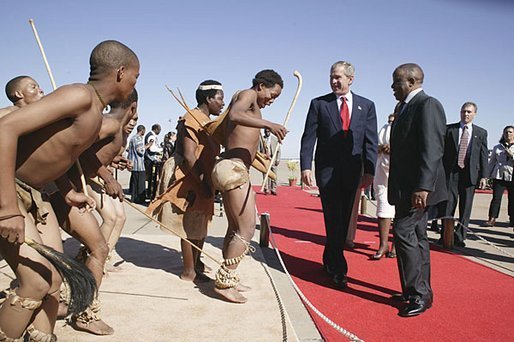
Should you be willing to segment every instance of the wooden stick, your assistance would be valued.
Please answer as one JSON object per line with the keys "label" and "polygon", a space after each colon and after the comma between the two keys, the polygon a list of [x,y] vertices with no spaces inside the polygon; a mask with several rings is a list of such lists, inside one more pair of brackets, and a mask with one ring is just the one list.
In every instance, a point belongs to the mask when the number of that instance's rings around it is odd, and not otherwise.
{"label": "wooden stick", "polygon": [[[137,211],[145,216],[145,217],[158,224],[165,229],[175,235],[189,244],[198,251],[208,257],[215,262],[220,266],[222,265],[222,262],[207,253],[191,242],[186,238],[188,237],[183,236],[175,230],[166,225],[149,215],[145,212],[140,209],[128,199],[125,199],[124,202]],[[101,185],[96,180],[92,179],[91,180],[91,181],[99,185]]]}
{"label": "wooden stick", "polygon": [[43,58],[44,63],[48,73],[54,91],[57,87],[50,66],[46,57],[46,55],[43,47],[41,42],[33,19],[29,19],[29,23],[31,26],[38,45]]}
{"label": "wooden stick", "polygon": [[[35,38],[40,50],[47,71],[54,91],[57,89],[56,83],[54,78],[49,64],[42,44],[40,39],[33,19],[29,19],[29,24],[31,25]],[[80,180],[83,188],[83,193],[88,196],[86,181],[83,173],[81,165],[79,160],[77,158],[76,164],[79,171],[80,176]]]}
{"label": "wooden stick", "polygon": [[155,223],[159,224],[159,225],[165,229],[178,237],[184,241],[189,244],[198,251],[208,257],[215,262],[221,267],[222,263],[217,259],[206,252],[187,239],[188,238],[181,235],[181,234],[177,232],[173,229],[166,225],[149,215],[145,212],[141,210],[134,204],[129,200],[125,198],[125,203],[126,203],[133,208]]}
{"label": "wooden stick", "polygon": [[[302,87],[302,77],[299,71],[295,70],[294,72],[294,76],[298,79],[297,89],[290,107],[285,119],[284,122],[283,126],[286,127],[290,117],[293,109],[295,105],[300,92]],[[275,162],[278,151],[282,143],[278,143],[273,152],[272,158],[270,162],[270,165],[265,175],[260,191],[263,192],[268,178],[271,171],[272,166]]]}

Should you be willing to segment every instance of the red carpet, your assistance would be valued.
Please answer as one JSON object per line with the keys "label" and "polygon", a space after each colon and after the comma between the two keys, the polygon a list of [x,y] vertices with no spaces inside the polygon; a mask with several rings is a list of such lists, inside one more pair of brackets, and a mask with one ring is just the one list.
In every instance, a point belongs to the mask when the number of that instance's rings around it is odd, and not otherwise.
{"label": "red carpet", "polygon": [[[514,279],[510,277],[433,246],[431,253],[432,285],[434,292],[434,306],[419,317],[406,318],[397,317],[399,305],[388,297],[400,290],[399,278],[395,259],[369,260],[378,247],[378,234],[375,220],[360,215],[355,248],[345,253],[349,266],[349,289],[342,291],[333,288],[330,280],[322,270],[321,262],[324,239],[324,229],[320,200],[296,187],[280,187],[278,196],[256,195],[259,212],[269,212],[275,239],[285,263],[294,280],[305,295],[320,311],[336,323],[366,341],[503,341],[511,339],[514,316]],[[325,341],[344,341],[344,337],[315,314],[310,312]]]}

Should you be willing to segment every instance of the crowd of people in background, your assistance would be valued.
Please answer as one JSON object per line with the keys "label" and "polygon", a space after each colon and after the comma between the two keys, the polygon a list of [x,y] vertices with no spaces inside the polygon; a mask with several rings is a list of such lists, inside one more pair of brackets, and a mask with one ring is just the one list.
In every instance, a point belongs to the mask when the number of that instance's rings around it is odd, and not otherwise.
{"label": "crowd of people in background", "polygon": [[165,134],[163,142],[159,143],[159,135],[161,132],[161,127],[158,123],[151,126],[151,131],[147,133],[145,126],[141,125],[137,126],[136,134],[131,137],[127,150],[127,156],[134,166],[131,171],[129,190],[133,203],[143,204],[154,199],[156,194],[157,186],[162,166],[172,155],[175,149],[176,133],[171,131]]}
{"label": "crowd of people in background", "polygon": [[[281,93],[284,85],[281,76],[270,68],[256,73],[251,87],[235,93],[224,113],[224,92],[220,81],[208,80],[201,82],[196,91],[197,106],[193,109],[182,103],[187,112],[178,120],[177,132],[167,132],[161,141],[161,126],[156,122],[149,131],[142,124],[136,127],[138,95],[134,87],[139,73],[139,62],[134,52],[119,42],[107,41],[99,44],[91,54],[91,75],[88,83],[65,86],[46,96],[30,76],[19,76],[6,84],[6,95],[14,105],[0,110],[0,148],[17,152],[0,154],[0,225],[0,251],[19,278],[19,285],[0,308],[0,340],[11,340],[27,333],[54,341],[53,329],[57,315],[67,314],[68,302],[59,299],[61,280],[53,265],[23,244],[26,236],[63,251],[58,228],[62,227],[84,245],[78,255],[100,286],[104,273],[110,271],[108,261],[125,223],[122,188],[113,175],[114,169],[131,171],[129,193],[132,202],[148,206],[148,213],[157,217],[163,226],[180,229],[184,269],[180,276],[184,281],[208,280],[200,255],[214,211],[215,194],[219,194],[227,211],[227,228],[222,251],[223,259],[214,279],[214,291],[227,301],[243,304],[248,299],[241,293],[250,289],[241,283],[236,268],[250,250],[256,224],[255,194],[250,183],[249,170],[251,165],[264,172],[269,165],[271,172],[263,194],[278,196],[277,169],[280,162],[280,146],[288,131],[282,125],[263,119],[261,109],[272,104]],[[472,122],[479,111],[476,103],[467,100],[460,108],[460,121],[447,125],[443,104],[423,91],[424,72],[418,64],[401,64],[393,71],[391,88],[398,105],[378,132],[375,104],[350,90],[355,77],[355,67],[347,61],[338,61],[330,67],[330,93],[311,99],[301,140],[300,160],[302,183],[308,186],[318,185],[326,233],[322,262],[323,270],[338,289],[348,288],[348,266],[344,250],[353,247],[361,192],[373,186],[377,204],[379,247],[371,259],[396,258],[402,291],[391,298],[405,303],[398,314],[403,317],[418,316],[432,306],[434,297],[430,277],[430,252],[426,229],[428,220],[442,218],[442,229],[451,232],[456,246],[464,248],[476,188],[485,189],[492,183],[493,193],[486,226],[495,226],[503,194],[507,190],[509,223],[514,228],[514,126],[507,126],[489,156],[487,131]],[[109,335],[115,331],[99,317],[100,303],[96,297],[85,311],[72,314],[72,323],[75,328],[100,335]],[[26,258],[50,270],[46,275],[19,261]],[[95,207],[102,218],[100,224],[90,211]],[[458,225],[452,218],[459,205]],[[392,227],[393,242],[389,248],[389,235]],[[101,114],[109,103],[111,112]],[[81,184],[80,173],[87,179]],[[73,166],[77,161],[86,167]]]}

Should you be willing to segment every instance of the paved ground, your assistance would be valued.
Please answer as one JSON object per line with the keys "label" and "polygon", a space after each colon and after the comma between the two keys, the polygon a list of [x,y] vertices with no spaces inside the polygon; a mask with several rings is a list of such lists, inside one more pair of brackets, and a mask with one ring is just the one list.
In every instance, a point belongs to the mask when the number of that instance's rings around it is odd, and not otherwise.
{"label": "paved ground", "polygon": [[[248,294],[248,303],[241,305],[227,303],[219,299],[212,290],[212,283],[191,283],[180,280],[181,264],[179,239],[162,231],[135,209],[126,205],[127,223],[116,249],[115,260],[124,269],[105,278],[100,291],[100,298],[103,303],[103,318],[115,328],[115,335],[107,337],[98,337],[75,331],[63,321],[58,322],[56,332],[61,341],[196,341],[200,340],[225,341],[251,340],[256,341],[314,341],[322,340],[306,310],[283,273],[272,250],[258,247],[258,231],[253,243],[256,252],[242,262],[239,269],[244,283],[253,287]],[[514,235],[512,229],[501,223],[509,221],[506,215],[506,197],[503,202],[498,227],[485,228],[480,225],[487,219],[487,211],[491,194],[477,194],[472,215],[471,229],[508,252],[510,256],[470,235],[466,248],[460,248],[456,251],[476,261],[514,277]],[[220,248],[226,227],[225,217],[215,216],[204,250],[217,260],[221,258]],[[0,286],[7,287],[12,275],[4,260],[0,260]],[[278,171],[280,183],[285,184],[289,174],[284,161]],[[79,245],[64,235],[66,252],[72,254]],[[214,270],[218,267],[214,261],[204,256],[203,261]],[[129,173],[120,172],[119,181],[126,186]],[[252,172],[252,184],[259,184],[261,177]],[[374,216],[374,206],[369,202],[367,215]],[[435,233],[429,232],[430,238],[436,239]],[[280,298],[279,302],[275,288]]]}

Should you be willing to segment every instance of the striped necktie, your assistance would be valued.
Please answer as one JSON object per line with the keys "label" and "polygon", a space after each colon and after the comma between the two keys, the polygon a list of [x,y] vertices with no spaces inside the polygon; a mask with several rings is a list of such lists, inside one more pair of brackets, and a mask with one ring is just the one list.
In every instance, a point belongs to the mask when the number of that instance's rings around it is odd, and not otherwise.
{"label": "striped necktie", "polygon": [[469,131],[467,125],[464,125],[460,141],[458,157],[458,165],[462,170],[465,166],[465,161],[468,144],[469,138]]}

